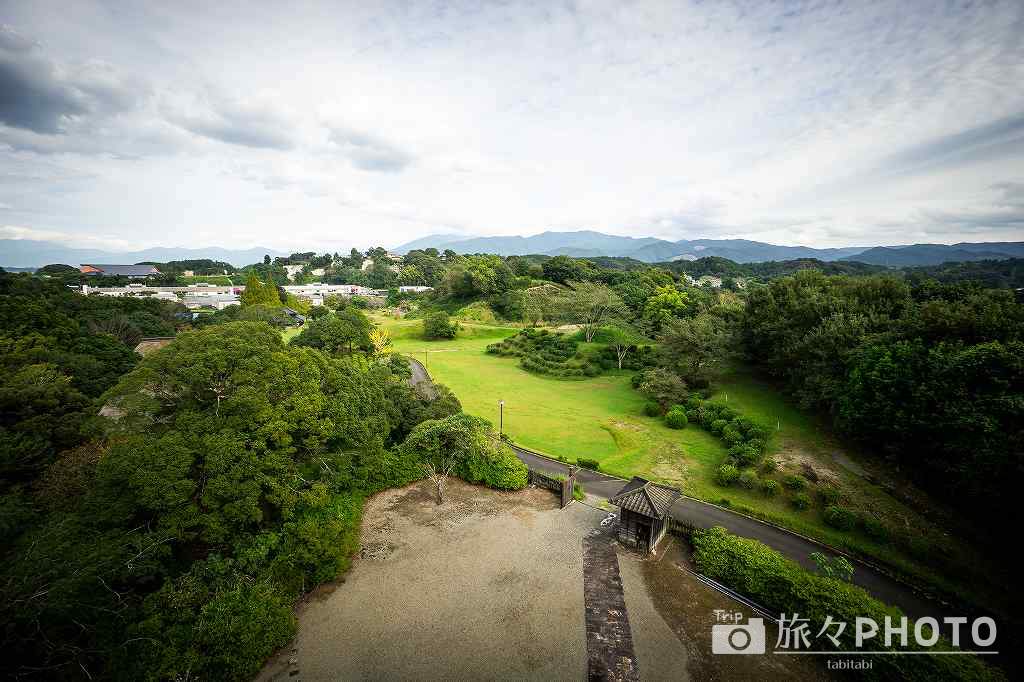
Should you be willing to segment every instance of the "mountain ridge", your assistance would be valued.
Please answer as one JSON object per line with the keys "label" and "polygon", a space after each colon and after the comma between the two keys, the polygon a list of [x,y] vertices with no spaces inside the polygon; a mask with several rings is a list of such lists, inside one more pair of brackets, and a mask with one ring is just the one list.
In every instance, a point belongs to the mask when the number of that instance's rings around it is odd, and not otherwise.
{"label": "mountain ridge", "polygon": [[627,257],[650,263],[716,256],[743,263],[790,260],[812,258],[828,262],[842,260],[895,267],[909,265],[936,265],[948,261],[964,261],[1024,257],[1024,242],[961,243],[953,245],[933,244],[915,244],[891,247],[873,246],[818,248],[803,246],[786,246],[741,239],[700,239],[672,241],[650,237],[641,238],[616,236],[593,231],[555,232],[548,231],[532,236],[466,237],[452,240],[450,235],[437,235],[443,242],[433,243],[434,234],[393,248],[397,254],[433,246],[440,250],[451,249],[459,253],[495,253],[502,256],[538,254],[545,255],[567,255],[577,257]]}
{"label": "mountain ridge", "polygon": [[0,267],[41,267],[48,264],[61,263],[76,266],[85,263],[137,263],[147,261],[159,262],[206,258],[223,261],[238,267],[262,261],[264,255],[277,256],[289,255],[276,250],[259,247],[247,249],[231,249],[220,247],[190,248],[182,247],[155,247],[141,250],[120,252],[101,249],[67,247],[54,242],[17,239],[2,239],[0,243]]}

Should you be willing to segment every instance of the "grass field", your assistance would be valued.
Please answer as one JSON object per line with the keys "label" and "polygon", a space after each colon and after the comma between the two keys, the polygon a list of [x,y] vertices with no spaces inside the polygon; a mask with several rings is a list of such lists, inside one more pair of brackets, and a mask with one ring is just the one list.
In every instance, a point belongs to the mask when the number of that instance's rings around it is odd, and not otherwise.
{"label": "grass field", "polygon": [[[396,350],[424,362],[433,378],[455,391],[465,411],[499,424],[499,400],[505,400],[503,430],[522,446],[571,461],[579,457],[596,459],[604,471],[626,478],[637,475],[679,487],[688,495],[733,507],[833,545],[880,561],[915,579],[947,588],[952,586],[927,565],[886,544],[880,544],[859,533],[842,532],[825,524],[819,506],[803,511],[793,509],[785,492],[773,498],[736,486],[721,488],[712,479],[727,454],[720,440],[693,424],[682,430],[669,430],[660,420],[643,415],[644,398],[629,385],[630,371],[612,372],[587,380],[559,380],[529,373],[518,367],[518,359],[485,354],[487,344],[516,333],[517,329],[463,322],[457,338],[450,341],[427,341],[421,338],[421,320],[396,320],[377,315],[375,321],[390,329]],[[849,506],[876,511],[891,523],[909,529],[927,544],[971,557],[965,546],[954,541],[940,525],[922,515],[915,503],[897,499],[865,478],[855,453],[847,452],[816,419],[788,403],[774,389],[741,370],[725,376],[713,398],[774,430],[769,451],[785,471],[800,473],[809,465],[819,476],[837,481]]]}
{"label": "grass field", "polygon": [[604,471],[623,476],[643,475],[691,489],[703,478],[702,472],[714,467],[726,453],[717,438],[699,429],[670,430],[658,419],[643,416],[644,398],[629,386],[630,371],[612,372],[593,379],[574,381],[559,380],[527,373],[520,368],[517,359],[492,356],[484,352],[486,345],[514,333],[518,330],[464,323],[457,340],[428,342],[420,339],[420,321],[377,320],[390,328],[396,350],[412,356],[424,363],[435,380],[450,387],[458,396],[466,412],[486,418],[499,427],[499,401],[505,400],[503,430],[522,446],[573,461],[579,457],[599,460]]}

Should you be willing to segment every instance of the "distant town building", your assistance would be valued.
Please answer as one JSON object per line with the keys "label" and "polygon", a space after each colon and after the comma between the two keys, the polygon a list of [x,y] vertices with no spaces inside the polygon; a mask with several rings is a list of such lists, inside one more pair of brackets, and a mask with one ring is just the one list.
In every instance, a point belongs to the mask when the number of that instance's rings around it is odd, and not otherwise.
{"label": "distant town building", "polygon": [[398,289],[400,293],[420,293],[433,290],[433,287],[416,285],[414,286],[399,286]]}
{"label": "distant town building", "polygon": [[197,295],[187,294],[181,302],[190,310],[207,307],[222,310],[230,305],[239,305],[239,297],[233,294],[213,293],[208,294],[205,293]]}
{"label": "distant town building", "polygon": [[349,284],[335,284],[312,283],[300,285],[286,285],[282,287],[286,292],[308,301],[315,305],[321,305],[324,298],[331,295],[348,296],[371,296],[375,294],[374,290],[359,285]]}
{"label": "distant town building", "polygon": [[698,279],[698,283],[703,286],[709,286],[713,288],[720,288],[722,285],[722,278],[710,275],[705,275]]}
{"label": "distant town building", "polygon": [[151,265],[125,265],[103,264],[80,264],[80,272],[85,275],[106,276],[122,276],[130,278],[144,278],[161,274],[159,270]]}
{"label": "distant town building", "polygon": [[186,277],[194,277],[194,271],[192,270],[184,270],[182,274]]}

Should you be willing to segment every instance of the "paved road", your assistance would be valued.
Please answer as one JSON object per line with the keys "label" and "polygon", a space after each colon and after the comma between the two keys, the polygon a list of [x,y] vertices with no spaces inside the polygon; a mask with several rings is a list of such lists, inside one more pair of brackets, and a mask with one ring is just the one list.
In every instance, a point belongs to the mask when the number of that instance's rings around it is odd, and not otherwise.
{"label": "paved road", "polygon": [[[723,527],[732,533],[760,541],[807,568],[814,569],[815,565],[809,557],[812,552],[828,550],[815,542],[752,518],[685,496],[677,502],[670,511],[672,518],[699,528]],[[940,619],[944,615],[941,606],[904,584],[868,565],[851,558],[855,568],[853,581],[883,602],[897,606],[910,617],[932,616]],[[624,484],[624,480],[586,469],[578,469],[576,478],[587,492],[606,498],[613,496]],[[530,469],[551,474],[567,474],[567,465],[513,445],[513,450]]]}
{"label": "paved road", "polygon": [[437,395],[434,390],[432,381],[427,371],[422,363],[414,358],[408,357],[411,373],[409,384],[415,387],[421,384],[425,384],[425,390],[432,395]]}

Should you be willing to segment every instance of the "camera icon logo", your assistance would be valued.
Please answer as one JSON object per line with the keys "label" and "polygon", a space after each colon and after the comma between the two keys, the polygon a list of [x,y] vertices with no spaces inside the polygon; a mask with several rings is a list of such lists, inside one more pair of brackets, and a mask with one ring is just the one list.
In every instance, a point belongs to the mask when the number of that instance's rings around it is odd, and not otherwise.
{"label": "camera icon logo", "polygon": [[746,624],[717,624],[712,626],[712,654],[764,654],[766,650],[765,641],[765,627],[761,618],[749,618]]}

